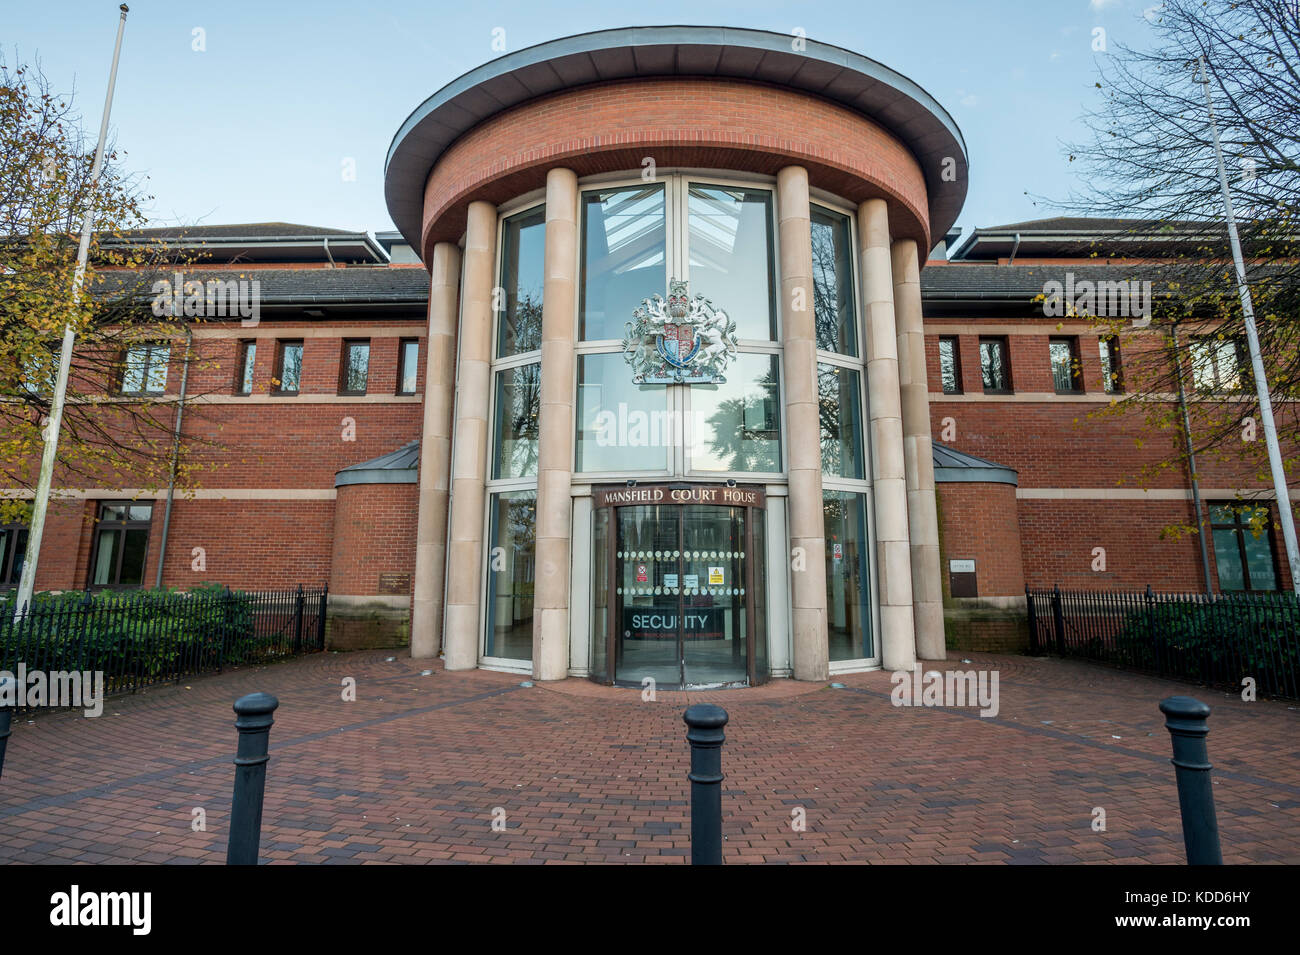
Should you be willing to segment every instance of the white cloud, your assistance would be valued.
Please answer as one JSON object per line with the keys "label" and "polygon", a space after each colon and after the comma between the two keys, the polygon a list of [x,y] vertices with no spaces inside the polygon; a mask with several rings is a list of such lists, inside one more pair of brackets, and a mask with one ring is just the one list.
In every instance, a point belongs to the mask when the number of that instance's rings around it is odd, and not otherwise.
{"label": "white cloud", "polygon": [[1089,0],[1089,5],[1092,10],[1099,11],[1109,7],[1118,5],[1122,0]]}

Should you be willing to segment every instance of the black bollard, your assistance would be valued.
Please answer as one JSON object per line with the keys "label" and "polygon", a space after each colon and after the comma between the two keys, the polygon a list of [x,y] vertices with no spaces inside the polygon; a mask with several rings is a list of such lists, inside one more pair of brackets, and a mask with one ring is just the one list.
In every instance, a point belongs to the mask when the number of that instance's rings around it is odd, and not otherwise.
{"label": "black bollard", "polygon": [[1212,709],[1208,705],[1190,697],[1176,696],[1160,701],[1159,710],[1166,715],[1166,726],[1171,735],[1176,776],[1187,862],[1192,865],[1222,865],[1222,859],[1206,743],[1208,731],[1207,719]]}
{"label": "black bollard", "polygon": [[258,860],[266,768],[268,760],[269,734],[278,700],[267,693],[255,693],[244,696],[235,702],[236,726],[239,733],[235,762],[236,770],[227,856],[227,865],[256,865]]}
{"label": "black bollard", "polygon": [[16,706],[17,694],[16,682],[12,676],[2,676],[0,680],[0,776],[2,776],[7,742],[11,732],[11,724],[14,706],[5,705],[2,701],[12,695]]}
{"label": "black bollard", "polygon": [[718,705],[701,703],[686,708],[683,718],[688,727],[687,738],[691,748],[691,768],[687,778],[691,781],[691,865],[722,865],[721,802],[721,784],[724,778],[721,768],[721,748],[725,740],[724,728],[728,721],[728,713]]}

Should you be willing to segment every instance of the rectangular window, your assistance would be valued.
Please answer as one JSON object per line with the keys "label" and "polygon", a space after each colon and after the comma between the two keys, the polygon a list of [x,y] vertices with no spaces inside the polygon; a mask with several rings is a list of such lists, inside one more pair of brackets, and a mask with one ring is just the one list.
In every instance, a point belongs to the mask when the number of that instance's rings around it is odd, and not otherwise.
{"label": "rectangular window", "polygon": [[535,564],[536,491],[528,490],[495,494],[491,498],[487,554],[489,563],[484,657],[530,661],[532,654]]}
{"label": "rectangular window", "polygon": [[1122,376],[1122,367],[1120,354],[1119,341],[1116,336],[1107,336],[1099,338],[1099,351],[1103,377],[1103,387],[1106,393],[1122,393],[1123,389]]}
{"label": "rectangular window", "polygon": [[740,353],[728,369],[725,383],[714,386],[696,385],[690,389],[691,412],[690,469],[694,471],[721,472],[777,472],[781,471],[780,395],[778,359],[773,355]]}
{"label": "rectangular window", "polygon": [[127,502],[106,502],[100,505],[91,564],[90,586],[95,587],[139,587],[143,584],[153,505]]}
{"label": "rectangular window", "polygon": [[857,348],[852,269],[853,255],[849,217],[814,205],[810,207],[815,329],[818,349],[853,356],[858,354]]}
{"label": "rectangular window", "polygon": [[419,350],[418,339],[402,339],[399,344],[398,394],[409,395],[416,393],[418,381],[418,368]]}
{"label": "rectangular window", "polygon": [[765,190],[692,184],[688,188],[687,204],[690,287],[691,295],[702,294],[724,310],[737,323],[736,334],[739,339],[775,339],[775,280],[772,251],[772,192]]}
{"label": "rectangular window", "polygon": [[980,337],[979,344],[983,388],[986,393],[1009,393],[1012,387],[1008,343],[1005,338],[992,338]]}
{"label": "rectangular window", "polygon": [[256,340],[241,341],[236,378],[236,393],[242,395],[249,395],[252,391],[256,352]]}
{"label": "rectangular window", "polygon": [[1270,508],[1228,504],[1211,504],[1209,508],[1214,549],[1220,587],[1222,591],[1275,591],[1279,588],[1274,564]]}
{"label": "rectangular window", "polygon": [[1082,386],[1077,337],[1051,338],[1049,342],[1049,355],[1055,391],[1059,394],[1080,392]]}
{"label": "rectangular window", "polygon": [[871,622],[867,494],[828,490],[823,493],[829,659],[835,661],[866,659],[874,656]]}
{"label": "rectangular window", "polygon": [[339,394],[362,395],[367,392],[370,349],[370,340],[344,340],[342,352],[342,363],[339,390]]}
{"label": "rectangular window", "polygon": [[1216,336],[1200,336],[1192,339],[1190,346],[1193,387],[1199,391],[1220,392],[1238,392],[1243,390],[1244,366],[1243,360],[1244,350],[1237,341],[1230,339],[1220,339]]}
{"label": "rectangular window", "polygon": [[152,343],[131,345],[127,350],[122,361],[120,385],[120,393],[124,395],[147,395],[162,394],[166,388],[170,346],[166,344]]}
{"label": "rectangular window", "polygon": [[497,357],[506,357],[536,350],[541,347],[542,311],[544,280],[545,207],[539,206],[505,219],[502,226],[501,286],[504,290],[504,311],[499,315]]}
{"label": "rectangular window", "polygon": [[961,374],[959,340],[957,337],[941,337],[938,342],[940,374],[943,392],[947,394],[962,394],[962,378]]}
{"label": "rectangular window", "polygon": [[5,588],[16,587],[20,580],[28,538],[27,526],[14,524],[0,527],[0,587]]}
{"label": "rectangular window", "polygon": [[864,478],[860,376],[858,371],[819,362],[818,367],[818,394],[822,465],[824,474],[846,478],[859,479]]}
{"label": "rectangular window", "polygon": [[532,363],[496,373],[495,406],[496,410],[493,479],[527,477],[537,475],[541,363]]}
{"label": "rectangular window", "polygon": [[585,341],[624,338],[627,322],[644,299],[665,291],[666,245],[665,193],[662,183],[589,192],[582,195],[582,277],[580,287],[580,338]]}
{"label": "rectangular window", "polygon": [[278,350],[274,384],[276,393],[290,395],[300,392],[303,354],[303,341],[280,341],[277,346]]}
{"label": "rectangular window", "polygon": [[578,355],[576,470],[588,472],[666,470],[668,466],[668,447],[682,441],[680,426],[667,411],[667,389],[662,386],[634,384],[622,353]]}

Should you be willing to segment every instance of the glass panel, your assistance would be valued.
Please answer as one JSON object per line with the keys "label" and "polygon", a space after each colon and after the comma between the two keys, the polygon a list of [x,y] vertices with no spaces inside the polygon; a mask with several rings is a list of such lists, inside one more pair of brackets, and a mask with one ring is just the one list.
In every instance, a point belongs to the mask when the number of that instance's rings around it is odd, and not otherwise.
{"label": "glass panel", "polygon": [[849,217],[813,205],[810,209],[815,323],[818,349],[856,356],[857,348],[852,275],[852,250]]}
{"label": "glass panel", "polygon": [[404,394],[414,394],[417,388],[418,376],[418,363],[419,347],[417,341],[408,341],[402,343],[400,392]]}
{"label": "glass panel", "polygon": [[255,366],[256,342],[251,342],[244,345],[244,350],[239,389],[242,393],[249,394],[252,390],[253,375]]}
{"label": "glass panel", "polygon": [[953,394],[960,392],[960,384],[957,372],[957,341],[950,338],[941,338],[938,343],[939,349],[940,370],[943,392]]}
{"label": "glass panel", "polygon": [[545,210],[543,206],[507,218],[503,224],[502,269],[501,285],[505,292],[504,310],[498,324],[498,358],[540,349],[541,343],[542,310],[544,281]]}
{"label": "glass panel", "polygon": [[609,629],[613,624],[612,616],[613,608],[609,584],[610,575],[609,550],[612,546],[609,539],[611,508],[597,508],[593,513],[592,584],[592,596],[590,672],[592,677],[604,683],[609,679],[607,648]]}
{"label": "glass panel", "polygon": [[152,513],[152,505],[144,504],[146,505],[130,505],[127,509],[128,519],[134,521],[146,521],[151,519]]}
{"label": "glass panel", "polygon": [[148,346],[133,346],[128,349],[124,364],[122,383],[122,392],[136,394],[143,392],[148,361]]}
{"label": "glass panel", "polygon": [[1211,522],[1218,524],[1222,523],[1231,524],[1235,522],[1235,516],[1234,511],[1231,505],[1211,505],[1210,510],[1210,514]]}
{"label": "glass panel", "polygon": [[688,205],[690,288],[691,294],[703,294],[736,322],[738,339],[774,339],[774,273],[772,261],[771,218],[771,192],[763,190],[694,185],[689,186]]}
{"label": "glass panel", "polygon": [[95,566],[91,582],[95,585],[108,585],[114,582],[112,578],[115,571],[120,544],[122,531],[115,529],[102,529],[99,534]]}
{"label": "glass panel", "polygon": [[529,490],[492,495],[488,547],[487,629],[484,656],[518,660],[530,660],[532,648],[535,556],[536,491]]}
{"label": "glass panel", "polygon": [[[16,538],[14,542],[11,568],[8,583],[14,585],[19,583],[25,560],[25,553],[28,542],[29,533],[27,529],[19,529],[16,534]],[[13,531],[8,532],[11,536]],[[4,551],[0,551],[1,556]]]}
{"label": "glass panel", "polygon": [[127,509],[126,505],[112,504],[107,504],[102,506],[100,519],[106,521],[120,521],[126,519]]}
{"label": "glass panel", "polygon": [[1249,576],[1250,589],[1256,591],[1273,591],[1277,589],[1277,582],[1269,533],[1265,529],[1257,536],[1247,527],[1242,533],[1246,552],[1247,572]]}
{"label": "glass panel", "polygon": [[148,529],[139,528],[135,529],[127,529],[124,533],[123,553],[118,584],[124,586],[139,586],[143,583],[149,533]]}
{"label": "glass panel", "polygon": [[368,377],[369,343],[361,342],[345,344],[345,372],[342,390],[352,392],[366,392]]}
{"label": "glass panel", "polygon": [[1001,342],[980,342],[980,354],[984,389],[994,391],[1000,391],[1007,390],[1007,378],[1005,364],[1004,348]]}
{"label": "glass panel", "polygon": [[300,387],[303,347],[301,343],[283,346],[279,390],[287,392],[297,392]]}
{"label": "glass panel", "polygon": [[578,356],[576,470],[585,472],[666,470],[668,466],[668,445],[681,442],[681,430],[667,410],[667,389],[663,386],[633,384],[631,371],[621,353]]}
{"label": "glass panel", "polygon": [[746,565],[754,556],[746,553],[744,521],[746,509],[711,506],[688,506],[681,509],[683,524],[683,549],[681,568],[683,593],[681,618],[684,680],[687,684],[701,686],[744,682],[748,678],[746,600]]}
{"label": "glass panel", "polygon": [[580,310],[580,336],[583,340],[622,339],[636,306],[653,294],[666,294],[666,232],[664,188],[661,184],[583,193],[583,269]]}
{"label": "glass panel", "polygon": [[871,633],[866,496],[860,493],[828,491],[824,494],[828,633],[829,639],[829,659],[833,661],[871,658],[874,654]]}
{"label": "glass panel", "polygon": [[859,371],[818,363],[819,414],[821,434],[822,464],[824,474],[848,478],[863,478],[864,472]]}
{"label": "glass panel", "polygon": [[537,474],[538,432],[540,404],[540,364],[534,363],[496,373],[496,399],[495,446],[493,472],[493,478],[509,478],[531,476]]}
{"label": "glass panel", "polygon": [[694,385],[689,388],[692,413],[692,445],[690,449],[691,470],[714,472],[779,472],[781,468],[780,402],[778,360],[775,356],[756,354],[739,354],[727,372],[728,382],[718,385]]}
{"label": "glass panel", "polygon": [[1074,389],[1073,357],[1070,342],[1052,341],[1049,345],[1049,352],[1055,391],[1069,391]]}
{"label": "glass panel", "polygon": [[1245,581],[1238,541],[1238,531],[1234,529],[1214,529],[1212,533],[1217,571],[1221,590],[1226,591],[1237,591],[1245,589]]}
{"label": "glass panel", "polygon": [[647,677],[664,686],[675,686],[681,683],[678,618],[685,582],[681,575],[679,507],[655,505],[617,508],[616,590],[622,609],[616,641],[615,677],[619,681],[639,684]]}
{"label": "glass panel", "polygon": [[1217,385],[1220,390],[1235,391],[1241,388],[1241,371],[1236,343],[1232,341],[1218,342],[1215,348],[1215,358]]}
{"label": "glass panel", "polygon": [[170,350],[170,346],[153,346],[148,350],[149,360],[146,389],[150,393],[161,393],[165,391]]}
{"label": "glass panel", "polygon": [[1116,391],[1118,369],[1112,365],[1112,354],[1111,341],[1102,337],[1099,341],[1099,353],[1103,376],[1103,387],[1105,392],[1112,393]]}

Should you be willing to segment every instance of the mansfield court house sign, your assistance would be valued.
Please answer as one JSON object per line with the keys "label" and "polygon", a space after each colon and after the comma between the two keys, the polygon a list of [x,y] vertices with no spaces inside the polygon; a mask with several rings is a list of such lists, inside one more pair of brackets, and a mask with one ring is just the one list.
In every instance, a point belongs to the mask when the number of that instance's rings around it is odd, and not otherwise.
{"label": "mansfield court house sign", "polygon": [[623,343],[625,359],[633,371],[633,382],[637,384],[721,384],[726,382],[723,372],[737,351],[736,323],[701,294],[690,298],[686,282],[671,279],[667,300],[657,294],[643,301],[633,314],[633,321],[626,323],[627,335]]}

